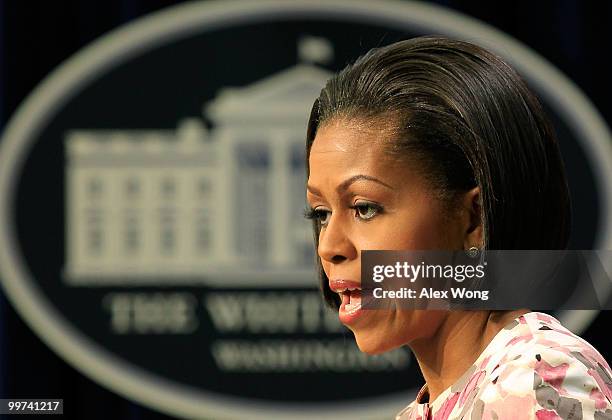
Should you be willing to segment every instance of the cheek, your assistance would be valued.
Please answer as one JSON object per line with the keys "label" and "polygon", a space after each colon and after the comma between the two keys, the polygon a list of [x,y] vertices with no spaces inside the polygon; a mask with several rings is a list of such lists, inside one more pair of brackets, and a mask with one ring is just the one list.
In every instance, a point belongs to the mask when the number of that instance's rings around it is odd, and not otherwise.
{"label": "cheek", "polygon": [[[452,246],[449,234],[449,228],[448,223],[445,219],[436,217],[430,214],[411,223],[407,223],[405,231],[407,237],[402,245],[409,249],[444,249]],[[397,234],[397,240],[401,241],[401,235]]]}
{"label": "cheek", "polygon": [[387,217],[375,226],[373,225],[361,239],[361,249],[411,249],[415,250],[455,248],[457,244],[455,230],[452,220],[444,215],[436,206],[421,206],[414,208],[409,208],[403,211],[399,211]]}

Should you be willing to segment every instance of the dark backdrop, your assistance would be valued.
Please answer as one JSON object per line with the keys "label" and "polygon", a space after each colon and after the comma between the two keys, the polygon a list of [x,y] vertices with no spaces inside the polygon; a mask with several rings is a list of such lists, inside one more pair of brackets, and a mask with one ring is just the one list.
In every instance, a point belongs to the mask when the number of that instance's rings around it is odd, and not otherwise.
{"label": "dark backdrop", "polygon": [[[89,42],[118,26],[145,14],[181,2],[168,0],[64,0],[60,1],[0,0],[0,131],[26,95],[55,67]],[[590,97],[609,125],[612,125],[612,98],[609,80],[612,70],[609,54],[612,35],[612,2],[584,2],[579,0],[486,2],[462,1],[440,1],[436,2],[480,19],[515,37],[541,54],[564,72]],[[0,397],[35,398],[56,397],[65,399],[67,417],[81,418],[164,419],[168,417],[139,406],[99,386],[69,366],[48,349],[21,320],[5,297],[0,293]],[[612,312],[601,312],[584,335],[609,361],[612,355],[612,343],[609,339]]]}

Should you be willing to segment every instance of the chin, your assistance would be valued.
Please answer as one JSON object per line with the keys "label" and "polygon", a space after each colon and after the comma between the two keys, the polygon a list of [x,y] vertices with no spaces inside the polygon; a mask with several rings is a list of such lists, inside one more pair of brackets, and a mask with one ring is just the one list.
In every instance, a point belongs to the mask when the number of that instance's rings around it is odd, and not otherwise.
{"label": "chin", "polygon": [[369,355],[375,355],[390,351],[396,348],[401,346],[401,342],[397,344],[392,341],[385,339],[386,337],[375,334],[374,336],[371,334],[361,333],[353,331],[357,345],[361,352],[365,353]]}

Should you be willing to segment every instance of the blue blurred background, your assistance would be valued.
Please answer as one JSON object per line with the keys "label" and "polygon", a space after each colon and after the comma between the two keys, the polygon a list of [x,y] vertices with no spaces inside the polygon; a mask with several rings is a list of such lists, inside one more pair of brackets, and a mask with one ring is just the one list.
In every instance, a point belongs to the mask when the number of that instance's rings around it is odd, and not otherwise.
{"label": "blue blurred background", "polygon": [[[47,2],[28,0],[11,1],[1,0],[0,6],[0,131],[19,104],[48,73],[78,50],[105,33],[136,18],[181,2],[165,0],[124,0]],[[612,33],[612,4],[608,2],[584,2],[577,0],[553,1],[513,1],[497,2],[443,1],[435,2],[479,19],[513,36],[546,58],[561,70],[581,88],[593,102],[609,125],[612,125],[612,91],[610,81],[612,66],[609,56]],[[164,419],[169,417],[129,401],[98,385],[82,375],[46,347],[22,321],[4,295],[0,293],[0,397],[36,398],[55,397],[64,399],[68,418]],[[602,311],[583,335],[610,361],[612,355],[612,341],[610,337],[611,313]]]}

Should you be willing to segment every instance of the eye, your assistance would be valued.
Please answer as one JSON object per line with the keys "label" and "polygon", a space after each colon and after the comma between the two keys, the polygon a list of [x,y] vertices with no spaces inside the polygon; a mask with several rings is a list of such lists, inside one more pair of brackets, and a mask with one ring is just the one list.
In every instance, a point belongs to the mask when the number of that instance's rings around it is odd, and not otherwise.
{"label": "eye", "polygon": [[382,212],[383,208],[379,205],[369,202],[363,202],[355,204],[352,208],[356,210],[356,216],[363,220],[368,220],[372,218],[378,214]]}
{"label": "eye", "polygon": [[319,208],[314,209],[312,208],[306,208],[304,211],[304,218],[312,220],[316,220],[322,225],[320,226],[324,226],[328,223],[331,211],[326,210]]}

